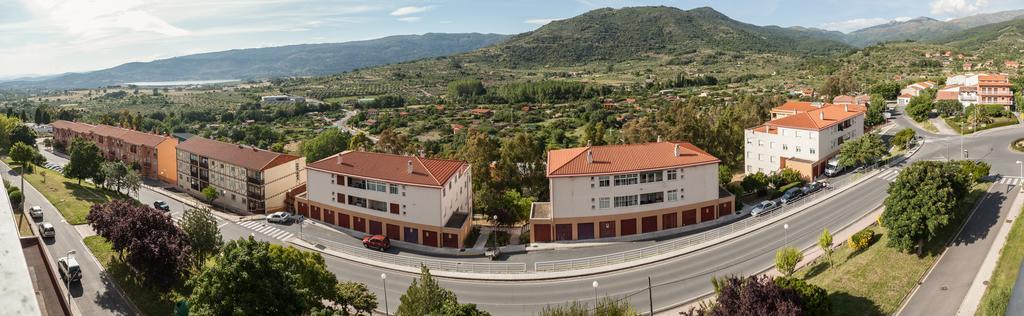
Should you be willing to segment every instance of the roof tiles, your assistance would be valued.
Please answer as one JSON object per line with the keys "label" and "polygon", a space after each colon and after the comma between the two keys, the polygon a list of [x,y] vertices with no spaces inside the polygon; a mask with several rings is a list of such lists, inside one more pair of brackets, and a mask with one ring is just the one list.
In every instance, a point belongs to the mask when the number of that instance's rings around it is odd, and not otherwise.
{"label": "roof tiles", "polygon": [[[720,160],[688,142],[652,142],[652,143],[594,146],[552,150],[548,152],[548,165],[547,176],[550,177],[621,173],[714,163],[718,163]],[[677,143],[679,151],[676,156]]]}
{"label": "roof tiles", "polygon": [[235,165],[249,169],[256,170],[263,170],[301,158],[297,156],[278,153],[247,146],[233,144],[205,138],[196,135],[177,145],[178,149]]}
{"label": "roof tiles", "polygon": [[[346,151],[309,164],[308,168],[349,175],[416,185],[440,187],[447,183],[452,176],[461,169],[469,167],[468,163],[461,161],[418,157],[358,151]],[[408,169],[410,162],[412,166],[412,173]]]}

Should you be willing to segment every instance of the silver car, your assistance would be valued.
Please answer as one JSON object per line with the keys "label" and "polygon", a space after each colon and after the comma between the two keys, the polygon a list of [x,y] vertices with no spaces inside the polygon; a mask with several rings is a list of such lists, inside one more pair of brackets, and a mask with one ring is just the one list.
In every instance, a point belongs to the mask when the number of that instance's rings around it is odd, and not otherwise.
{"label": "silver car", "polygon": [[54,227],[51,223],[47,222],[42,222],[38,224],[38,230],[41,238],[51,238],[55,237],[55,232]]}
{"label": "silver car", "polygon": [[32,206],[29,210],[29,214],[32,218],[36,218],[39,219],[43,218],[43,211],[40,206]]}
{"label": "silver car", "polygon": [[750,212],[751,216],[759,216],[765,214],[774,210],[780,207],[782,203],[772,200],[768,200],[760,203],[756,206]]}
{"label": "silver car", "polygon": [[267,216],[266,218],[268,222],[277,223],[288,223],[291,218],[291,214],[287,212],[276,212]]}

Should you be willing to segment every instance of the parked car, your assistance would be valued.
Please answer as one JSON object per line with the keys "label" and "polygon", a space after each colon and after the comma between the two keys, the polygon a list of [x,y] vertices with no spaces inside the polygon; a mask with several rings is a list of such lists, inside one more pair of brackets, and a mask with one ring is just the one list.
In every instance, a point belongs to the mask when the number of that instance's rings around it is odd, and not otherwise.
{"label": "parked car", "polygon": [[41,219],[43,218],[43,211],[40,206],[32,206],[29,210],[29,214],[32,218]]}
{"label": "parked car", "polygon": [[803,194],[806,195],[816,192],[824,188],[824,183],[820,181],[816,181],[814,182],[809,183],[802,188]]}
{"label": "parked car", "polygon": [[376,249],[380,251],[386,251],[390,246],[390,241],[388,237],[381,235],[372,235],[364,237],[362,242],[365,247],[371,249]]}
{"label": "parked car", "polygon": [[80,267],[77,261],[74,257],[61,257],[58,261],[58,267],[61,278],[65,281],[71,282],[75,282],[80,281],[82,276]]}
{"label": "parked car", "polygon": [[768,200],[760,203],[756,206],[750,212],[751,216],[759,216],[765,214],[774,210],[780,207],[782,205],[778,202],[773,200]]}
{"label": "parked car", "polygon": [[291,218],[291,214],[287,212],[276,212],[267,216],[266,218],[268,222],[277,223],[287,223]]}
{"label": "parked car", "polygon": [[500,249],[497,247],[490,247],[485,250],[485,256],[486,256],[491,260],[496,260],[500,257],[501,253]]}
{"label": "parked car", "polygon": [[153,207],[158,210],[168,212],[171,210],[170,209],[169,205],[165,202],[161,200],[158,200],[153,203]]}
{"label": "parked car", "polygon": [[47,222],[42,222],[38,224],[38,229],[39,233],[42,238],[51,238],[55,237],[55,232],[54,227],[51,223]]}
{"label": "parked car", "polygon": [[795,188],[791,188],[784,193],[780,199],[783,204],[789,204],[797,200],[804,195],[802,188],[798,187],[793,187]]}

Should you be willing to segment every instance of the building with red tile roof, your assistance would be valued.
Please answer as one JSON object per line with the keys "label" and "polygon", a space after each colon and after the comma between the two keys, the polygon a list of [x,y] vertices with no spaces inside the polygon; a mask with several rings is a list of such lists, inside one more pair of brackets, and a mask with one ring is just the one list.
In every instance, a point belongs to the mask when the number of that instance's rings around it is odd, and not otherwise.
{"label": "building with red tile roof", "polygon": [[176,157],[179,171],[177,186],[189,194],[201,199],[205,199],[201,191],[210,186],[218,192],[218,196],[212,203],[233,210],[259,214],[285,210],[286,193],[290,190],[305,184],[305,161],[301,157],[264,150],[253,147],[218,141],[197,136],[193,136],[178,145]]}
{"label": "building with red tile roof", "polygon": [[810,180],[824,173],[828,160],[837,154],[842,143],[863,135],[866,106],[848,104],[842,105],[822,104],[818,107],[775,119],[745,131],[745,172],[749,174],[758,172],[773,173],[787,168],[796,170]]}
{"label": "building with red tile roof", "polygon": [[734,197],[719,187],[717,172],[720,160],[688,142],[652,142],[652,143],[593,146],[548,151],[547,174],[550,185],[550,202],[535,202],[531,211],[531,242],[601,239],[610,239],[676,229],[725,216],[733,213]]}
{"label": "building with red tile roof", "polygon": [[176,183],[177,172],[175,158],[175,148],[178,143],[177,138],[167,135],[147,133],[124,128],[100,124],[96,125],[60,120],[52,123],[55,150],[66,151],[75,138],[82,138],[92,141],[99,147],[101,154],[105,159],[113,161],[121,161],[136,168],[142,176],[172,184]]}
{"label": "building with red tile roof", "polygon": [[412,243],[436,247],[460,248],[471,227],[472,208],[472,180],[471,169],[468,163],[460,161],[357,151],[346,151],[309,164],[307,190],[295,196],[295,208],[300,215],[342,228],[373,235],[385,235],[393,241]]}

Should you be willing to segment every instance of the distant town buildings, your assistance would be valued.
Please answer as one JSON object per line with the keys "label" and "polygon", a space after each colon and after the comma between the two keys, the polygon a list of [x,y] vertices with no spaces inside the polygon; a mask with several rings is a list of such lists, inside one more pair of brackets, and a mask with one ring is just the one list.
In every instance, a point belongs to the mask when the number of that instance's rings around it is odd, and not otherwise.
{"label": "distant town buildings", "polygon": [[261,103],[302,103],[306,102],[305,98],[300,96],[276,95],[272,96],[265,96],[261,97]]}
{"label": "distant town buildings", "polygon": [[844,95],[836,96],[833,100],[833,104],[840,105],[854,105],[867,106],[871,99],[870,95],[862,94],[863,95],[852,96]]}
{"label": "distant town buildings", "polygon": [[919,95],[922,91],[936,87],[936,84],[930,81],[923,81],[925,82],[920,82],[909,85],[900,90],[900,94],[897,99],[897,105],[904,106],[909,104],[910,99]]}
{"label": "distant town buildings", "polygon": [[800,172],[805,178],[812,179],[822,174],[827,166],[827,161],[838,154],[841,144],[852,139],[862,136],[864,132],[864,119],[866,107],[858,105],[839,105],[811,102],[790,101],[771,110],[773,119],[759,126],[747,129],[745,133],[745,142],[744,169],[747,174],[761,172],[770,174],[788,168]]}
{"label": "distant town buildings", "polygon": [[716,219],[734,212],[734,196],[719,187],[718,176],[719,159],[686,142],[653,142],[655,143],[595,146],[553,150],[548,152],[547,175],[550,185],[550,202],[533,203],[530,219],[530,236],[532,242],[542,242],[610,238],[648,233],[682,227]]}
{"label": "distant town buildings", "polygon": [[946,91],[941,95],[937,95],[937,99],[942,100],[951,100],[955,92],[957,96],[956,100],[960,101],[964,106],[976,104],[997,104],[1007,106],[1013,105],[1013,93],[1011,90],[1012,85],[1009,81],[1007,74],[965,74],[961,75],[950,76],[946,80],[946,86],[939,92]]}
{"label": "distant town buildings", "polygon": [[61,120],[52,122],[54,146],[57,151],[67,151],[73,140],[80,137],[94,142],[99,148],[102,156],[106,159],[112,161],[122,161],[138,170],[141,176],[172,184],[177,182],[177,169],[175,161],[175,148],[178,143],[177,139],[170,136],[140,132],[134,130],[106,125],[93,125]]}

